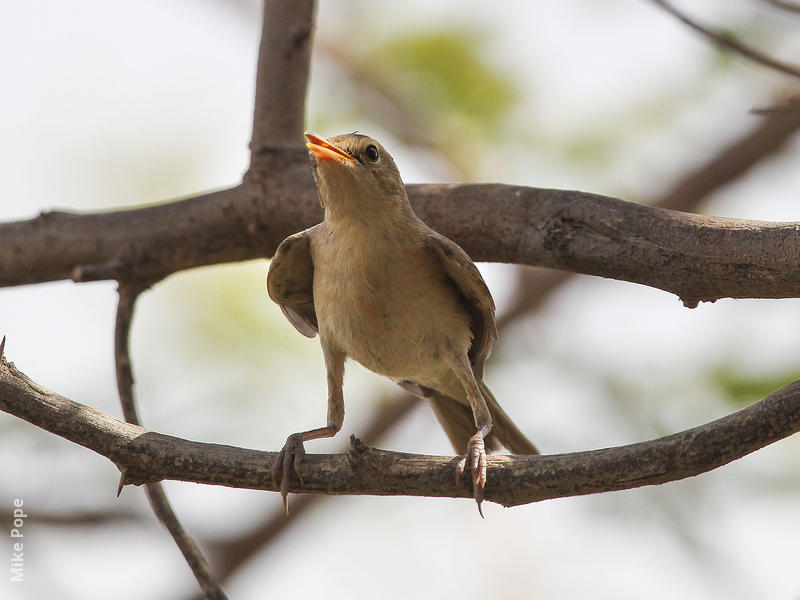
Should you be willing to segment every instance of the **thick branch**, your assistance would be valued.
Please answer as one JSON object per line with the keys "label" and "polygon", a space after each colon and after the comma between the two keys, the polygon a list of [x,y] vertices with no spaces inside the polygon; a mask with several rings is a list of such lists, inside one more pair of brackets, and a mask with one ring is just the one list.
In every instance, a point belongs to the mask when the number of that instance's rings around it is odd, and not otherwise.
{"label": "thick branch", "polygon": [[442,233],[459,241],[475,260],[523,263],[635,282],[675,293],[689,306],[726,297],[798,297],[800,291],[800,223],[770,223],[694,215],[645,206],[585,193],[510,187],[499,185],[465,186],[414,186],[411,191],[424,197],[426,218]]}
{"label": "thick branch", "polygon": [[[537,265],[640,283],[678,294],[687,305],[723,298],[771,298],[800,297],[800,223],[773,223],[692,215],[635,204],[588,193],[490,184],[486,185],[412,185],[407,188],[418,215],[436,229],[462,245],[475,260]],[[283,172],[258,186],[242,186],[196,199],[129,211],[86,215],[51,213],[30,221],[0,224],[0,285],[13,285],[70,277],[78,279],[109,278],[126,274],[150,281],[188,267],[270,256],[284,236],[318,222],[321,217],[311,176],[305,167]],[[291,189],[293,202],[284,202]]]}
{"label": "thick branch", "polygon": [[[508,507],[553,498],[603,492],[663,483],[697,475],[723,465],[800,430],[800,382],[794,382],[741,411],[693,429],[651,441],[600,450],[548,456],[490,456],[486,499]],[[151,432],[65,398],[38,386],[10,364],[3,362],[0,366],[0,409],[102,454],[127,471],[130,482],[142,483],[168,479],[274,491],[269,468],[277,453],[195,442]],[[472,492],[468,480],[457,484],[453,475],[457,457],[415,455],[372,449],[356,443],[347,455],[308,455],[304,464],[305,487],[294,485],[290,491],[320,494],[401,495],[471,498]]]}
{"label": "thick branch", "polygon": [[275,165],[281,177],[255,185],[245,185],[192,198],[144,208],[87,214],[48,211],[31,220],[0,224],[0,286],[19,285],[63,279],[79,281],[137,278],[154,282],[182,269],[270,256],[285,235],[303,227],[302,223],[321,219],[321,213],[304,152],[297,151],[292,161],[281,155],[282,162]]}
{"label": "thick branch", "polygon": [[251,169],[255,166],[262,154],[276,148],[303,147],[302,138],[304,122],[304,112],[310,63],[314,10],[314,0],[266,0],[264,4],[262,31],[256,78],[255,106],[251,147]]}

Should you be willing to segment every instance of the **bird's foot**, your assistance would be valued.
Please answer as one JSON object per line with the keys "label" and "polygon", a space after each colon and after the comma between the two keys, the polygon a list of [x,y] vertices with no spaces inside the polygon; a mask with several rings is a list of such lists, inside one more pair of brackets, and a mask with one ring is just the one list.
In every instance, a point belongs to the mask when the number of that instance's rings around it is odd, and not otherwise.
{"label": "bird's foot", "polygon": [[479,431],[471,437],[468,442],[466,454],[462,457],[457,466],[456,477],[458,481],[465,470],[469,470],[472,475],[474,497],[477,503],[479,512],[482,518],[484,517],[481,506],[487,475],[487,458],[486,454],[483,434]]}
{"label": "bird's foot", "polygon": [[290,476],[293,468],[300,483],[304,484],[302,473],[302,465],[305,454],[302,433],[295,433],[288,437],[285,444],[282,449],[278,454],[271,468],[273,485],[277,485],[280,478],[280,491],[283,503],[285,513],[289,515],[288,506],[288,491]]}

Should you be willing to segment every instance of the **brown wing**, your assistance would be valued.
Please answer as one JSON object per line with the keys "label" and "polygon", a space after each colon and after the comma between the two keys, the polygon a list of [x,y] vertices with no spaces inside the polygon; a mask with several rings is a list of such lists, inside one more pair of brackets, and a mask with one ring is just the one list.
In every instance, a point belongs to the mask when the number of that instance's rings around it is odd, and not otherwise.
{"label": "brown wing", "polygon": [[314,305],[313,290],[314,267],[311,255],[310,244],[311,234],[316,226],[288,237],[280,244],[270,264],[267,279],[267,288],[270,298],[280,306],[283,313],[296,329],[305,336],[312,338],[318,333],[318,324]]}
{"label": "brown wing", "polygon": [[477,268],[463,249],[447,238],[431,230],[426,237],[426,245],[440,263],[444,271],[459,291],[471,315],[473,340],[469,355],[476,377],[481,379],[483,371],[483,366],[490,353],[497,336],[495,317],[495,306],[490,292]]}

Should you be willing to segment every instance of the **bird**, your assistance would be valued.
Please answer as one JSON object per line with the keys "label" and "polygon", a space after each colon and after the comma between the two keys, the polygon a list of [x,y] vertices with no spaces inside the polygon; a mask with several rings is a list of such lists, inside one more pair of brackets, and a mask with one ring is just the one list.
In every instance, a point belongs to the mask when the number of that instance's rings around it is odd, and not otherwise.
{"label": "bird", "polygon": [[268,294],[299,333],[309,337],[319,336],[327,374],[328,401],[326,426],[291,434],[271,467],[274,486],[279,482],[284,508],[288,515],[287,495],[292,469],[301,483],[305,441],[333,436],[342,428],[344,417],[343,374],[347,358],[427,399],[455,450],[462,456],[456,467],[456,479],[468,470],[472,475],[473,492],[480,514],[487,476],[486,449],[498,450],[501,445],[514,454],[539,454],[535,445],[518,429],[483,382],[484,365],[497,338],[494,300],[477,267],[461,247],[429,227],[415,215],[395,161],[380,143],[367,135],[349,133],[327,138],[305,132],[324,221],[284,239],[271,260],[267,277]]}

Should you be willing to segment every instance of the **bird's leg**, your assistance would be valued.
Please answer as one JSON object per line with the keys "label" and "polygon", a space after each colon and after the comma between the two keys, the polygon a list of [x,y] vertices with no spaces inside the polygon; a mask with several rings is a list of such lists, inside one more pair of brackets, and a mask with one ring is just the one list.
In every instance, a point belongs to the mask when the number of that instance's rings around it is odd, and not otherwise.
{"label": "bird's leg", "polygon": [[481,506],[487,473],[487,460],[484,441],[485,436],[489,434],[492,426],[491,416],[466,354],[458,354],[450,364],[451,368],[463,386],[472,411],[477,430],[468,442],[465,456],[458,462],[456,474],[457,480],[467,468],[472,474],[474,497],[478,505],[479,514],[483,517]]}
{"label": "bird's leg", "polygon": [[345,354],[331,348],[323,343],[323,350],[327,372],[328,398],[327,426],[293,434],[288,437],[286,443],[278,454],[272,466],[272,477],[274,486],[280,480],[280,491],[285,511],[288,516],[288,495],[289,481],[292,469],[296,472],[299,482],[304,485],[302,474],[302,463],[305,455],[304,442],[309,440],[332,437],[341,429],[344,417],[343,381]]}

